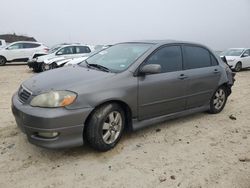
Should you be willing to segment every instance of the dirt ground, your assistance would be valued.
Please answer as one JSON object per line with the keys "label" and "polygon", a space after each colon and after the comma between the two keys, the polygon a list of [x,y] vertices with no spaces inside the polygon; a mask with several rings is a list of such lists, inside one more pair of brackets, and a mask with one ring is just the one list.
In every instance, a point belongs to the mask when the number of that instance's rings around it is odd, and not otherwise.
{"label": "dirt ground", "polygon": [[[135,188],[146,187],[152,187],[211,188],[250,188],[250,70],[243,71],[237,74],[236,81],[233,91],[224,110],[220,114],[212,115],[201,113],[167,122],[124,135],[117,147],[109,152],[101,153],[94,151],[87,146],[77,148],[61,150],[48,150],[29,144],[25,136],[17,127],[10,108],[12,95],[18,88],[21,82],[34,74],[25,65],[9,65],[0,68],[0,188],[17,187],[28,188],[79,187],[131,187]],[[236,116],[236,120],[229,119],[230,115]]]}

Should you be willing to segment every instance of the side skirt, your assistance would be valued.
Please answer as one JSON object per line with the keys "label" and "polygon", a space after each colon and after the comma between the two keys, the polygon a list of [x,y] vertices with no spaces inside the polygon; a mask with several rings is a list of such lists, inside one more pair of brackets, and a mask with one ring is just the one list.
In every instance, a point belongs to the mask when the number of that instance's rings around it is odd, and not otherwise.
{"label": "side skirt", "polygon": [[133,119],[132,122],[132,128],[134,131],[151,125],[160,123],[165,121],[168,120],[174,119],[180,117],[186,116],[194,113],[201,112],[209,110],[209,106],[203,106],[201,107],[190,109],[180,112],[169,114],[157,117],[145,120],[139,121],[137,119]]}

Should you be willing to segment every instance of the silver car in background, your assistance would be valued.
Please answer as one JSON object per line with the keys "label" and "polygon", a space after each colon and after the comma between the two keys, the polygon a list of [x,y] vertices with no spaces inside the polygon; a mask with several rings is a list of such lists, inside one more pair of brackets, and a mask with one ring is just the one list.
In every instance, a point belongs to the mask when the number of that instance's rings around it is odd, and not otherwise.
{"label": "silver car in background", "polygon": [[130,42],[117,44],[92,56],[78,65],[52,70],[34,76],[23,82],[18,91],[12,97],[12,110],[18,126],[24,131],[30,143],[47,148],[59,148],[79,146],[86,142],[96,149],[102,151],[106,151],[114,147],[119,141],[125,129],[134,130],[169,119],[203,111],[207,111],[211,113],[218,113],[222,111],[231,92],[231,88],[234,82],[234,75],[228,66],[208,48],[203,45],[185,42],[171,41],[142,41],[138,42]]}

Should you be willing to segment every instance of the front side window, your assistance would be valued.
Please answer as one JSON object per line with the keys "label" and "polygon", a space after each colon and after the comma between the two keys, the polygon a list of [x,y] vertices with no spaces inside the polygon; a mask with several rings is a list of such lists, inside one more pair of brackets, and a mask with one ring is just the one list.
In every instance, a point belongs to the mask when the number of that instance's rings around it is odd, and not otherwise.
{"label": "front side window", "polygon": [[84,46],[76,46],[76,52],[77,54],[82,53],[89,53],[92,51],[88,48],[90,47]]}
{"label": "front side window", "polygon": [[143,43],[125,43],[121,44],[118,44],[106,49],[101,51],[90,57],[84,62],[79,65],[84,65],[86,61],[89,64],[94,64],[106,67],[107,68],[113,72],[121,72],[125,70],[132,64],[150,48],[153,44]]}
{"label": "front side window", "polygon": [[166,46],[168,47],[164,47],[158,50],[152,55],[149,58],[146,62],[145,64],[157,64],[161,65],[161,67],[162,73],[167,72],[171,72],[178,71],[182,70],[182,56],[181,47],[179,46]]}
{"label": "front side window", "polygon": [[9,50],[22,49],[23,47],[23,43],[17,43],[15,44],[14,44],[8,47]]}
{"label": "front side window", "polygon": [[183,50],[184,54],[184,68],[187,69],[191,69],[207,67],[211,66],[210,54],[209,51],[204,48],[196,46],[184,46]]}
{"label": "front side window", "polygon": [[244,53],[244,55],[250,56],[250,50],[246,50]]}
{"label": "front side window", "polygon": [[74,47],[72,46],[67,46],[69,47],[65,47],[61,49],[56,53],[60,55],[65,55],[74,54]]}

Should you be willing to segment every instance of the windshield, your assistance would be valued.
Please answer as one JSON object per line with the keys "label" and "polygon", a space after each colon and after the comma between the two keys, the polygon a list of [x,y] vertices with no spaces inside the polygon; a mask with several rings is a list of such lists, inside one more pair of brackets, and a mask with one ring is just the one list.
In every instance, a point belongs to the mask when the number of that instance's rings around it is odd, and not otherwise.
{"label": "windshield", "polygon": [[56,45],[58,46],[53,46],[49,51],[48,53],[53,53],[62,47],[61,45]]}
{"label": "windshield", "polygon": [[[99,65],[105,67],[111,71],[112,72],[121,72],[127,69],[132,63],[149,49],[152,45],[153,44],[139,43],[124,43],[122,44],[118,44],[101,51],[92,56],[87,59],[87,63],[90,65],[92,64]],[[84,63],[83,61],[80,65]]]}
{"label": "windshield", "polygon": [[230,49],[226,51],[221,53],[221,56],[239,56],[243,53],[244,49]]}

